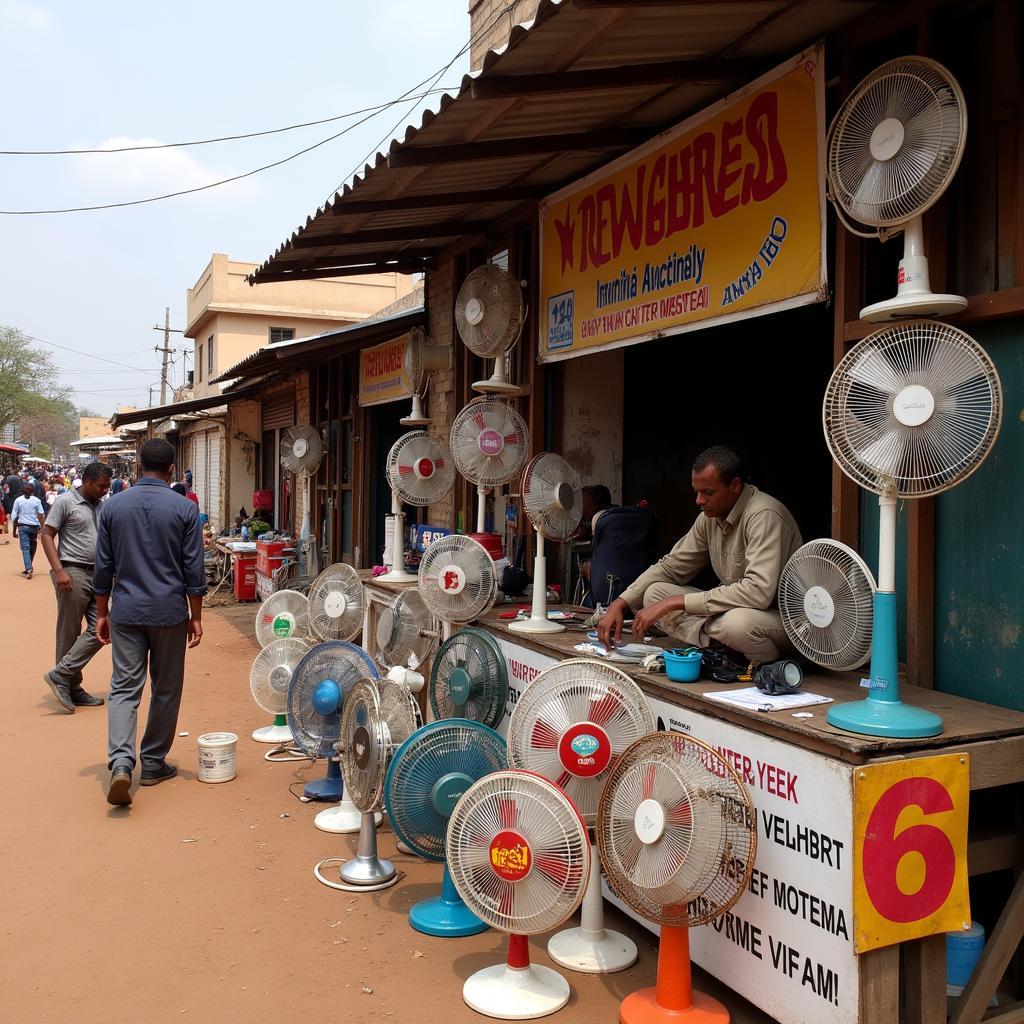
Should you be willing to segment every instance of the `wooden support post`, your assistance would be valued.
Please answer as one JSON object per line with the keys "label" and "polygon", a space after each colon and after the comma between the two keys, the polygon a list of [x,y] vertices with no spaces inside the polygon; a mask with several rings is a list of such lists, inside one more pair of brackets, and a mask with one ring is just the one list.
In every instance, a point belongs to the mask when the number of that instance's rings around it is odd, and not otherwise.
{"label": "wooden support post", "polygon": [[935,498],[924,498],[909,503],[908,522],[907,608],[907,680],[913,685],[934,688],[934,620],[935,598],[934,590],[935,568]]}
{"label": "wooden support post", "polygon": [[859,1019],[866,1022],[895,1022],[899,1020],[899,975],[900,947],[895,945],[870,951],[860,956],[860,1010]]}
{"label": "wooden support post", "polygon": [[944,933],[904,944],[904,1024],[945,1024],[947,1007],[946,986],[946,941]]}

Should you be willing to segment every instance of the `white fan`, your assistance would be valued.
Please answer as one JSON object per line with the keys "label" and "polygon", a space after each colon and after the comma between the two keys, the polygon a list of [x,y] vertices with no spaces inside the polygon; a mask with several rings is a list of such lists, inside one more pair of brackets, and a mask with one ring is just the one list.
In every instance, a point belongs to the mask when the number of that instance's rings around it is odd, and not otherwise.
{"label": "white fan", "polygon": [[1002,395],[998,372],[984,349],[964,332],[939,321],[918,320],[885,327],[862,340],[843,357],[830,378],[822,408],[827,445],[839,466],[855,483],[880,496],[878,587],[874,597],[870,686],[867,700],[833,705],[826,715],[830,724],[856,733],[894,737],[928,737],[942,732],[942,720],[935,714],[900,702],[897,666],[897,617],[895,583],[896,510],[897,498],[919,498],[943,492],[973,474],[991,450],[1001,425]]}
{"label": "white fan", "polygon": [[309,635],[309,602],[306,596],[294,590],[280,590],[270,595],[261,605],[256,614],[255,625],[256,640],[264,647],[275,639],[291,637],[304,638]]}
{"label": "white fan", "polygon": [[288,685],[299,662],[309,648],[305,639],[294,637],[282,637],[271,641],[263,647],[255,659],[250,671],[250,685],[253,698],[259,707],[275,716],[274,724],[258,728],[251,734],[254,741],[285,747],[294,743],[294,739],[286,718]]}
{"label": "white fan", "polygon": [[[908,56],[885,63],[864,79],[842,105],[830,128],[828,144],[828,194],[845,226],[858,236],[885,239],[903,230],[905,251],[899,267],[897,296],[861,309],[860,317],[873,323],[899,318],[949,315],[967,307],[964,296],[932,293],[923,242],[922,214],[938,200],[953,179],[964,150],[967,126],[966,103],[958,82],[944,66],[926,57]],[[873,232],[860,231],[851,221],[871,227]]]}
{"label": "white fan", "polygon": [[404,350],[403,361],[403,370],[409,379],[413,394],[412,407],[410,414],[399,421],[402,425],[412,427],[424,427],[430,424],[430,420],[423,410],[422,402],[430,372],[450,369],[452,364],[452,353],[449,347],[427,343],[424,331],[418,327],[412,331]]}
{"label": "white fan", "polygon": [[580,475],[562,456],[543,452],[533,458],[524,470],[521,487],[524,509],[537,534],[531,613],[528,619],[511,622],[509,627],[511,631],[533,633],[551,633],[564,631],[565,627],[548,619],[546,601],[547,581],[544,539],[563,543],[569,540],[580,521],[582,513],[582,493]]}
{"label": "white fan", "polygon": [[472,271],[464,281],[456,300],[454,315],[459,334],[466,346],[476,355],[484,359],[495,359],[493,374],[489,379],[473,383],[474,390],[509,395],[521,394],[522,390],[507,380],[505,362],[506,355],[520,335],[524,320],[522,289],[518,280],[505,270],[493,264],[485,264]]}
{"label": "white fan", "polygon": [[351,566],[343,563],[336,563],[321,571],[309,589],[309,624],[312,634],[320,640],[353,640],[362,628],[363,604],[363,588],[357,573]]}
{"label": "white fan", "polygon": [[375,635],[376,646],[375,659],[392,681],[402,684],[413,692],[419,692],[425,684],[425,674],[429,669],[429,660],[438,642],[439,634],[430,612],[417,588],[411,588],[398,595],[382,610],[378,619]]}
{"label": "white fan", "polygon": [[497,596],[497,574],[493,559],[482,545],[468,536],[454,534],[437,539],[428,546],[419,566],[419,589],[425,603],[433,615],[444,622],[464,624],[478,618],[491,608]]}
{"label": "white fan", "polygon": [[390,571],[377,580],[392,582],[415,582],[416,576],[404,569],[404,540],[405,536],[403,502],[417,506],[427,506],[436,502],[448,494],[454,485],[455,471],[451,455],[443,439],[423,431],[412,431],[401,436],[389,450],[386,469],[388,481],[392,491],[393,522]]}
{"label": "white fan", "polygon": [[319,432],[314,426],[308,425],[288,427],[281,436],[281,465],[299,478],[299,486],[303,488],[304,497],[303,514],[299,538],[300,574],[314,576],[319,572],[319,560],[315,538],[311,530],[311,496],[310,479],[319,466],[323,456],[323,443]]}
{"label": "white fan", "polygon": [[818,665],[835,670],[846,670],[858,667],[866,661],[871,652],[871,618],[876,584],[869,568],[856,552],[840,542],[830,539],[810,541],[794,552],[783,569],[778,588],[778,606],[787,636],[800,653]]}

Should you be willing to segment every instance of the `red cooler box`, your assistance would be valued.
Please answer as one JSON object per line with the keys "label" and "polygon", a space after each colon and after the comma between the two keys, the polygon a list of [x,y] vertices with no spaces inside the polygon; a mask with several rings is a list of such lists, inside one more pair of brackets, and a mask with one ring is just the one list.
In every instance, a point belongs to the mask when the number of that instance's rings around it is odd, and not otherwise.
{"label": "red cooler box", "polygon": [[268,542],[262,541],[256,541],[256,571],[269,578],[273,571],[281,565],[284,559],[282,553],[289,545],[285,542],[281,541]]}
{"label": "red cooler box", "polygon": [[256,570],[257,556],[249,555],[234,555],[233,560],[234,588],[235,597],[240,601],[251,601],[256,599]]}

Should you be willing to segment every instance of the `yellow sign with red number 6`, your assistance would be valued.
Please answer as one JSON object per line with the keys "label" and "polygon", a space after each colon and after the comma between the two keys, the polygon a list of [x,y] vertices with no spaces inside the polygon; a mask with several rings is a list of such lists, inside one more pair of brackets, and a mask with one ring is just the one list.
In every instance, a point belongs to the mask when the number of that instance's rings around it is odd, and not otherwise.
{"label": "yellow sign with red number 6", "polygon": [[854,770],[854,944],[857,953],[943,932],[961,930],[970,924],[967,861],[967,826],[969,795],[969,763],[967,754],[952,754],[866,766]]}

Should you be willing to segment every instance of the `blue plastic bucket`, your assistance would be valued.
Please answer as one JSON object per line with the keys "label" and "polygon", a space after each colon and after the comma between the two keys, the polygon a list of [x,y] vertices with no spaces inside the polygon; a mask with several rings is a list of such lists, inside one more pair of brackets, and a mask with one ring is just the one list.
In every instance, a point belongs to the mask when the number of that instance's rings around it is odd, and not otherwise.
{"label": "blue plastic bucket", "polygon": [[972,921],[969,929],[946,933],[947,947],[947,984],[961,989],[966,986],[977,963],[985,943],[985,929],[977,921]]}

